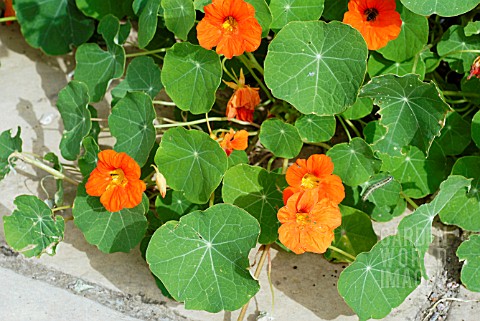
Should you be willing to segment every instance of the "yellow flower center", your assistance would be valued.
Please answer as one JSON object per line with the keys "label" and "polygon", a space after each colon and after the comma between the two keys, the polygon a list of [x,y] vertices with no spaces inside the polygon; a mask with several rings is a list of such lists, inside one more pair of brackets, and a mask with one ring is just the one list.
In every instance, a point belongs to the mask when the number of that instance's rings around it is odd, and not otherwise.
{"label": "yellow flower center", "polygon": [[307,213],[297,213],[296,222],[297,224],[302,225],[302,226],[307,224],[310,223],[310,220]]}
{"label": "yellow flower center", "polygon": [[107,191],[110,188],[117,186],[120,186],[125,187],[128,182],[128,181],[125,177],[124,171],[121,169],[115,169],[109,173],[111,178],[111,180],[107,187]]}
{"label": "yellow flower center", "polygon": [[236,20],[231,16],[229,16],[224,22],[222,26],[225,30],[225,31],[229,32],[233,32],[237,28],[238,24]]}
{"label": "yellow flower center", "polygon": [[306,173],[302,179],[301,186],[306,189],[309,189],[317,187],[320,183],[320,179],[317,177],[309,173]]}

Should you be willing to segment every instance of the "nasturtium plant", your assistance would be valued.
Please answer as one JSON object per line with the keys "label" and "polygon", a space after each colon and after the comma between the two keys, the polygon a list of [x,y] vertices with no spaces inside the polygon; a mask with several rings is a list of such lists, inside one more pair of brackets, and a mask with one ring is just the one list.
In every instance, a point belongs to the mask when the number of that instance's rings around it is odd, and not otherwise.
{"label": "nasturtium plant", "polygon": [[[54,254],[64,238],[64,222],[72,220],[87,241],[104,253],[132,251],[146,260],[161,294],[190,308],[213,313],[245,308],[260,289],[259,279],[265,266],[274,277],[277,272],[270,259],[272,245],[290,257],[308,252],[344,266],[337,283],[339,294],[361,320],[384,318],[427,278],[426,254],[434,246],[435,229],[448,225],[463,241],[456,251],[463,268],[458,280],[469,290],[479,292],[480,170],[480,25],[478,19],[480,0],[120,0],[16,0],[2,1],[0,22],[17,23],[27,43],[49,55],[70,54],[75,63],[55,103],[61,116],[59,154],[30,152],[20,136],[28,128],[2,129],[0,136],[0,181],[24,172],[18,168],[20,161],[46,172],[56,182],[44,185],[45,200],[33,195],[20,195],[14,200],[15,210],[3,219],[6,241],[14,250],[28,257]],[[396,234],[386,237],[380,233],[387,221]],[[323,287],[322,277],[312,270],[310,275]],[[10,55],[1,55],[0,66]],[[243,321],[245,309],[238,316]]]}

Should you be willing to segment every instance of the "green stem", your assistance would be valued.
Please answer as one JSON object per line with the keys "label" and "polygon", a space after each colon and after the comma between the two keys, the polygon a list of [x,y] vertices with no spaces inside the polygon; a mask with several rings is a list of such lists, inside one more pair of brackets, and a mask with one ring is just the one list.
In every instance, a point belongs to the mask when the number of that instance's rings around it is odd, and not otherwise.
{"label": "green stem", "polygon": [[66,206],[62,206],[55,208],[53,208],[52,211],[53,212],[64,210],[72,208],[72,206],[70,205],[64,205]]}
{"label": "green stem", "polygon": [[257,69],[263,76],[264,74],[264,70],[260,64],[258,62],[253,54],[249,52],[244,53],[247,55],[250,61],[253,65],[253,68]]}
{"label": "green stem", "polygon": [[347,123],[357,136],[358,137],[362,137],[361,133],[358,130],[350,120],[346,118],[343,118],[341,115],[340,118],[341,116],[346,123]]}
{"label": "green stem", "polygon": [[272,156],[269,160],[267,164],[267,171],[271,172],[269,171],[271,171],[271,167],[273,163],[276,158],[275,156]]}
{"label": "green stem", "polygon": [[[200,120],[196,120],[187,122],[174,122],[167,124],[163,124],[153,126],[157,129],[169,128],[174,127],[186,126],[199,124],[206,123],[207,121],[206,119],[198,119]],[[220,121],[229,121],[242,125],[255,127],[260,128],[260,126],[254,123],[247,122],[238,120],[233,118],[223,117],[212,117],[207,120],[211,122]],[[164,118],[160,118],[167,121],[171,121],[172,120],[167,120]]]}
{"label": "green stem", "polygon": [[448,56],[460,53],[476,53],[480,54],[480,50],[472,49],[468,50],[456,50],[449,52],[444,55],[440,56],[440,59],[443,59]]}
{"label": "green stem", "polygon": [[154,103],[152,104],[167,106],[175,106],[177,105],[173,102],[164,101],[156,100],[155,100],[151,102]]}
{"label": "green stem", "polygon": [[288,167],[288,163],[289,159],[288,158],[284,158],[282,168],[282,174],[286,174],[287,169]]}
{"label": "green stem", "polygon": [[61,179],[66,181],[72,184],[77,185],[80,183],[66,176],[62,173],[49,166],[38,160],[29,157],[24,154],[17,152],[13,152],[9,157],[9,159],[13,158],[17,158],[23,160],[23,161],[41,169],[45,171],[53,176],[57,179]]}
{"label": "green stem", "polygon": [[355,261],[356,257],[338,248],[334,246],[330,245],[328,248],[331,250],[336,252],[352,260],[352,262]]}
{"label": "green stem", "polygon": [[158,53],[167,52],[165,51],[169,48],[161,48],[153,50],[148,50],[134,53],[126,54],[125,56],[126,58],[130,58],[140,56],[148,55]]}
{"label": "green stem", "polygon": [[0,23],[12,21],[17,21],[17,17],[16,16],[12,16],[10,17],[6,17],[0,18]]}
{"label": "green stem", "polygon": [[214,205],[215,197],[215,192],[213,192],[210,197],[209,202],[209,207],[212,207]]}
{"label": "green stem", "polygon": [[407,196],[402,192],[400,194],[415,210],[418,209],[419,206],[410,198]]}
{"label": "green stem", "polygon": [[227,59],[225,56],[222,61],[222,68],[223,70],[231,79],[232,80],[236,82],[238,81],[237,77],[236,77],[229,72],[225,65]]}
{"label": "green stem", "polygon": [[349,131],[348,130],[348,129],[341,116],[337,116],[337,118],[341,124],[348,137],[349,141],[351,141],[351,139],[352,139]]}
{"label": "green stem", "polygon": [[314,143],[303,141],[304,144],[312,145],[314,146],[318,146],[323,148],[327,150],[331,149],[332,148],[331,146],[327,144],[322,142]]}
{"label": "green stem", "polygon": [[251,67],[250,65],[250,61],[247,59],[246,59],[244,55],[240,55],[242,56],[237,56],[237,57],[245,66],[249,71],[254,78],[265,93],[270,101],[275,102],[275,100],[271,94],[270,92],[259,78]]}
{"label": "green stem", "polygon": [[443,95],[447,96],[460,97],[465,97],[480,98],[480,94],[467,92],[455,91],[442,91]]}

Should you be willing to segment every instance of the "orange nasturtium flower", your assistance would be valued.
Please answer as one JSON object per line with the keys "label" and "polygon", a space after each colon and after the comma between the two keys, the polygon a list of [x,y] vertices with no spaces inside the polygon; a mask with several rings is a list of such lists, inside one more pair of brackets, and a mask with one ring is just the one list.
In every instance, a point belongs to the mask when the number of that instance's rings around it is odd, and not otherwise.
{"label": "orange nasturtium flower", "polygon": [[216,53],[225,55],[228,59],[242,54],[246,51],[251,52],[255,51],[259,46],[261,41],[262,28],[255,17],[255,10],[253,6],[243,0],[213,0],[212,3],[204,7],[205,17],[197,24],[197,36],[200,46],[209,50],[216,46]]}
{"label": "orange nasturtium flower", "polygon": [[230,132],[225,134],[222,141],[220,143],[221,146],[225,151],[227,155],[229,157],[233,150],[245,150],[248,146],[248,132],[244,130],[241,130],[235,133],[233,129],[230,129]]}
{"label": "orange nasturtium flower", "polygon": [[226,115],[229,118],[235,118],[242,121],[253,122],[253,114],[256,107],[260,103],[259,88],[253,88],[248,85],[245,85],[245,79],[242,68],[240,71],[240,76],[237,83],[233,82],[228,82],[224,81],[230,88],[234,89],[234,92],[227,104]]}
{"label": "orange nasturtium flower", "polygon": [[469,76],[467,77],[467,81],[468,80],[474,76],[480,79],[480,56],[478,56],[474,61],[471,67],[471,70]]}
{"label": "orange nasturtium flower", "polygon": [[396,10],[396,0],[351,0],[348,4],[348,11],[344,14],[343,22],[350,25],[361,33],[367,44],[369,50],[376,50],[386,46],[389,41],[397,38],[401,31],[402,21],[400,15]]}
{"label": "orange nasturtium flower", "polygon": [[315,189],[317,192],[319,199],[326,198],[338,205],[345,197],[344,187],[339,176],[332,174],[334,169],[334,165],[330,158],[326,155],[314,154],[309,157],[308,160],[302,159],[297,159],[295,164],[291,165],[287,170],[286,175],[286,180],[289,185],[283,192],[284,203],[287,204],[287,200],[294,194],[304,190]]}
{"label": "orange nasturtium flower", "polygon": [[325,198],[318,200],[318,194],[312,190],[308,190],[297,193],[288,199],[287,204],[279,210],[277,216],[281,224],[282,224],[278,230],[281,243],[298,255],[305,252],[324,253],[331,244],[334,238],[334,229],[341,225],[341,213],[337,205]]}
{"label": "orange nasturtium flower", "polygon": [[[14,17],[16,14],[13,8],[12,4],[12,0],[5,0],[5,8],[4,17]],[[9,25],[13,22],[9,21],[5,23],[8,25]]]}
{"label": "orange nasturtium flower", "polygon": [[100,201],[105,208],[111,212],[117,212],[124,208],[132,208],[141,203],[143,193],[146,189],[146,185],[140,178],[141,171],[139,166],[133,158],[122,152],[118,153],[112,150],[104,150],[99,153],[97,166],[92,172],[86,184],[86,192],[91,196],[100,196]]}

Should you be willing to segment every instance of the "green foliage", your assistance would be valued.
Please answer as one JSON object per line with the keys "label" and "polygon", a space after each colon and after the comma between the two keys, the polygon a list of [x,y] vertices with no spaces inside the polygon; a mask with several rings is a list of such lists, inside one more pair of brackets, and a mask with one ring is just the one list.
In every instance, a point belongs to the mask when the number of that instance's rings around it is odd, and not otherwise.
{"label": "green foliage", "polygon": [[469,239],[461,244],[458,248],[456,253],[459,259],[465,261],[462,268],[461,276],[461,280],[464,285],[471,291],[480,292],[480,235],[471,235]]}
{"label": "green foliage", "polygon": [[422,1],[412,0],[401,0],[401,1],[405,7],[417,14],[427,16],[434,14],[445,17],[456,16],[464,13],[469,11],[478,5],[480,2],[479,0],[426,0]]}
{"label": "green foliage", "polygon": [[353,120],[360,119],[368,115],[372,112],[373,106],[373,102],[371,99],[367,98],[358,98],[354,104],[346,109],[341,115],[347,119]]}
{"label": "green foliage", "polygon": [[244,0],[249,3],[254,7],[255,11],[255,17],[258,21],[260,25],[262,28],[262,37],[266,37],[267,36],[269,31],[270,31],[270,26],[272,22],[272,15],[270,9],[265,0]]}
{"label": "green foliage", "polygon": [[471,21],[465,26],[464,30],[465,34],[467,37],[480,34],[480,21]]}
{"label": "green foliage", "polygon": [[185,197],[181,191],[168,190],[165,197],[157,196],[155,203],[155,207],[158,215],[158,218],[162,224],[172,220],[178,221],[182,216],[197,210],[202,210],[207,207],[204,205],[196,204],[191,202],[187,199]]}
{"label": "green foliage", "polygon": [[9,173],[11,169],[13,169],[14,164],[9,160],[10,155],[16,151],[21,152],[22,150],[22,141],[20,136],[21,132],[21,127],[18,127],[16,136],[12,136],[11,130],[3,131],[0,135],[0,181]]}
{"label": "green foliage", "polygon": [[5,234],[5,238],[9,245],[15,250],[21,253],[27,257],[39,256],[44,253],[51,255],[55,254],[56,245],[63,240],[64,232],[64,219],[60,216],[54,216],[51,209],[42,201],[34,195],[21,195],[15,198],[14,203],[17,208],[10,216],[3,216]]}
{"label": "green foliage", "polygon": [[438,54],[441,56],[447,56],[443,59],[448,62],[450,67],[457,72],[460,73],[468,72],[472,63],[479,53],[469,52],[462,52],[465,50],[480,50],[480,35],[475,35],[468,37],[465,35],[464,28],[458,25],[453,25],[444,33],[440,42],[438,43],[437,48]]}
{"label": "green foliage", "polygon": [[267,148],[272,151],[273,154],[278,157],[289,158],[293,158],[298,155],[302,147],[302,140],[297,129],[292,125],[285,123],[278,119],[272,119],[266,121],[262,124],[259,136],[261,143]]}
{"label": "green foliage", "polygon": [[133,9],[135,13],[139,16],[138,31],[138,40],[140,48],[145,48],[150,42],[154,37],[157,29],[157,25],[158,19],[157,15],[159,11],[161,3],[161,0],[134,0],[133,5]]}
{"label": "green foliage", "polygon": [[272,22],[270,27],[273,29],[281,29],[290,22],[295,21],[303,21],[318,20],[321,16],[324,8],[323,4],[325,0],[304,0],[300,1],[292,0],[270,0],[270,5],[269,5],[272,15]]}
{"label": "green foliage", "polygon": [[90,136],[88,136],[83,139],[82,144],[84,151],[82,156],[78,160],[78,164],[80,171],[84,177],[88,177],[95,167],[96,167],[98,159],[98,154],[100,151],[99,147],[94,138]]}
{"label": "green foliage", "polygon": [[480,148],[480,111],[478,111],[474,116],[472,121],[471,130],[471,135],[473,140],[477,146],[478,147]]}
{"label": "green foliage", "polygon": [[195,11],[193,3],[191,0],[162,0],[161,5],[163,9],[163,13],[166,27],[172,32],[179,38],[183,40],[187,40],[187,36],[190,30],[193,26],[195,21]]}
{"label": "green foliage", "polygon": [[[54,203],[57,207],[63,205],[64,197],[64,193],[63,180],[59,179],[55,179],[56,187],[56,191],[53,199]],[[44,160],[45,160],[53,164],[52,166],[53,168],[61,173],[63,173],[63,166],[60,162],[58,157],[55,153],[51,152],[49,152],[44,156]]]}
{"label": "green foliage", "polygon": [[324,0],[324,6],[323,17],[328,20],[337,20],[342,21],[344,16],[344,12],[348,11],[348,4],[349,0]]}
{"label": "green foliage", "polygon": [[87,16],[100,20],[105,16],[109,14],[112,14],[118,18],[121,19],[128,15],[133,15],[132,6],[132,0],[100,0],[102,1],[94,0],[75,0],[77,7]]}
{"label": "green foliage", "polygon": [[179,222],[171,221],[160,227],[153,235],[147,250],[146,258],[151,270],[163,283],[171,295],[178,301],[184,301],[186,309],[201,309],[210,312],[238,309],[252,298],[259,290],[259,284],[250,274],[248,270],[249,266],[248,255],[251,249],[255,247],[260,229],[257,220],[243,210],[235,206],[227,204],[217,204],[203,212],[196,211],[182,217]]}
{"label": "green foliage", "polygon": [[384,58],[380,55],[375,53],[372,53],[369,58],[368,63],[368,72],[371,77],[379,76],[385,74],[394,74],[398,76],[404,76],[411,73],[417,74],[422,81],[425,76],[425,69],[426,67],[424,61],[416,57],[406,61],[400,62],[396,62],[388,60]]}
{"label": "green foliage", "polygon": [[297,128],[300,135],[303,141],[312,143],[323,142],[330,140],[333,136],[335,132],[336,125],[336,121],[334,116],[317,116],[312,114],[310,115],[305,115],[299,118],[295,123],[295,127]]}

